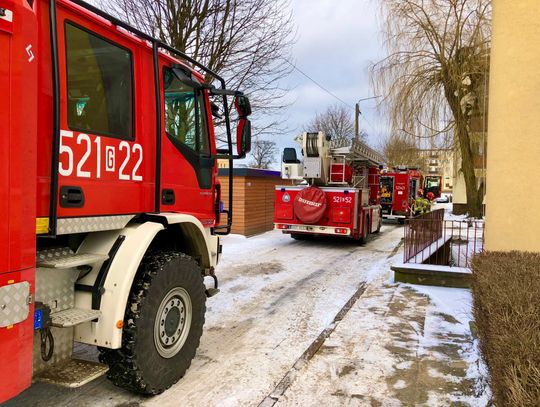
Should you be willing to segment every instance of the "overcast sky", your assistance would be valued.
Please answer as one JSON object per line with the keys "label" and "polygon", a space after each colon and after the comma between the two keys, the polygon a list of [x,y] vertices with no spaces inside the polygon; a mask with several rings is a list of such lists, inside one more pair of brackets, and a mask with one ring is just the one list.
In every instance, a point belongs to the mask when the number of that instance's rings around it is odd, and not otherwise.
{"label": "overcast sky", "polygon": [[[354,105],[359,99],[373,96],[370,86],[367,68],[371,61],[377,61],[383,56],[378,24],[375,0],[291,0],[292,10],[297,28],[297,41],[293,49],[293,62],[297,67],[349,105],[354,118]],[[281,150],[285,146],[295,146],[292,140],[295,135],[300,133],[303,124],[307,122],[318,112],[322,112],[330,105],[341,103],[297,71],[291,73],[284,83],[290,90],[288,100],[291,104],[284,113],[287,126],[291,129],[289,133],[278,136],[276,140]],[[384,132],[385,124],[379,117],[375,108],[376,100],[360,102],[361,109],[367,119],[360,117],[360,128],[370,134],[369,143],[378,146],[378,137]]]}

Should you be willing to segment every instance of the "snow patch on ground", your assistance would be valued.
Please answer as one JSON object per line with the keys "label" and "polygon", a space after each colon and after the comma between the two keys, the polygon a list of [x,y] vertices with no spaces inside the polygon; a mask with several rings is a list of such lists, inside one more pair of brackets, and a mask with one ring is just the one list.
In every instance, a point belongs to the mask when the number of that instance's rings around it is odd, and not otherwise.
{"label": "snow patch on ground", "polygon": [[[443,332],[447,338],[457,338],[462,337],[467,340],[457,340],[459,357],[465,362],[467,366],[464,378],[470,382],[471,389],[470,394],[452,394],[451,401],[459,402],[474,406],[487,406],[491,398],[491,391],[488,384],[488,373],[487,368],[481,356],[478,340],[473,338],[470,328],[470,324],[473,320],[472,307],[472,295],[469,289],[464,289],[415,285],[406,285],[417,292],[428,296],[431,303],[427,310],[426,320],[432,321],[426,324],[425,334],[421,344],[424,352],[430,347],[436,347],[441,344],[449,345],[447,340],[441,340],[440,333]],[[430,370],[433,377],[444,375],[446,380],[459,382],[460,378],[453,378],[435,370]],[[448,356],[435,352],[431,355],[440,360],[445,360]]]}

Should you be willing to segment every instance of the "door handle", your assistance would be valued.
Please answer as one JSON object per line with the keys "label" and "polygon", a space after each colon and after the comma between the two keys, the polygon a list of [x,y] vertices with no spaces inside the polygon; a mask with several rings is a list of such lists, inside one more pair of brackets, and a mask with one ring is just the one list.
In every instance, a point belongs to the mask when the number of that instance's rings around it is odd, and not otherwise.
{"label": "door handle", "polygon": [[84,206],[85,199],[84,192],[82,188],[77,186],[62,186],[60,189],[60,206],[68,208],[79,208]]}
{"label": "door handle", "polygon": [[165,205],[174,205],[175,203],[175,194],[174,190],[170,189],[164,189],[162,192],[162,204]]}

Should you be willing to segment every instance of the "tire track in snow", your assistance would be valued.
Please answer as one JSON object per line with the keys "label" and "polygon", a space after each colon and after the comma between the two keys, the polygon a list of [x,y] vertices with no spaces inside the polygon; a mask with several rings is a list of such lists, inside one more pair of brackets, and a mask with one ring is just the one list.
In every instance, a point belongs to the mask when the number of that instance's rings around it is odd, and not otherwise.
{"label": "tire track in snow", "polygon": [[348,312],[364,292],[366,287],[366,283],[361,283],[357,290],[353,295],[335,316],[331,324],[320,333],[317,337],[297,360],[289,371],[288,371],[275,388],[259,405],[259,407],[271,407],[278,401],[279,397],[283,395],[293,382],[298,372],[308,363],[319,350],[326,340],[337,327],[341,321]]}
{"label": "tire track in snow", "polygon": [[[273,391],[265,397],[259,405],[259,407],[271,407],[275,405],[279,399],[288,389],[292,384],[298,374],[317,353],[326,340],[335,330],[346,315],[366,290],[366,282],[361,282],[355,292],[337,313],[334,318],[331,324],[324,329],[295,362],[291,368],[283,377],[276,386]],[[403,239],[401,239],[384,261],[378,263],[385,263],[395,255],[403,243]],[[348,257],[356,251],[346,256]]]}

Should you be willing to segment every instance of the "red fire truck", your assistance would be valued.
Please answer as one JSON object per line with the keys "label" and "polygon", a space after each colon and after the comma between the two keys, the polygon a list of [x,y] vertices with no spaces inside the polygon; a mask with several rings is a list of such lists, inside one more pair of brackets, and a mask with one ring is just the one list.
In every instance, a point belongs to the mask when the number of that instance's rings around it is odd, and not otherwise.
{"label": "red fire truck", "polygon": [[416,197],[423,184],[423,175],[416,169],[408,168],[404,166],[395,167],[393,172],[389,172],[381,175],[380,180],[382,213],[382,217],[386,219],[396,219],[402,224],[406,218],[411,217],[411,208]]}
{"label": "red fire truck", "polygon": [[[75,387],[107,372],[114,384],[145,394],[158,394],[181,378],[192,361],[202,333],[206,298],[218,292],[214,271],[221,249],[218,235],[229,233],[233,215],[228,211],[226,224],[218,224],[222,208],[216,158],[243,158],[250,147],[249,100],[240,92],[226,90],[223,78],[182,53],[79,0],[0,0],[0,90],[0,211],[4,217],[0,225],[0,402],[12,398],[37,379]],[[98,346],[101,363],[72,359],[73,342]],[[227,143],[223,148],[216,147],[212,114],[218,103],[222,105]],[[234,153],[228,108],[234,102],[238,116],[236,149]],[[206,289],[205,276],[213,283]],[[206,84],[203,76],[213,80]]]}
{"label": "red fire truck", "polygon": [[283,153],[282,178],[295,181],[297,185],[276,187],[274,222],[276,228],[296,239],[319,235],[330,235],[345,236],[364,243],[369,234],[379,232],[381,225],[381,210],[379,192],[379,165],[384,159],[375,151],[359,140],[354,140],[351,146],[330,149],[330,142],[322,131],[317,133],[304,133],[299,139],[304,156],[303,163],[298,159],[295,148],[286,148]]}

